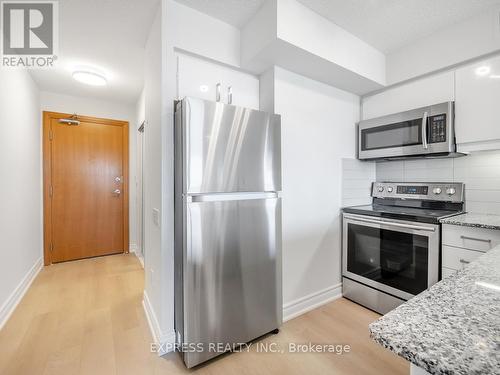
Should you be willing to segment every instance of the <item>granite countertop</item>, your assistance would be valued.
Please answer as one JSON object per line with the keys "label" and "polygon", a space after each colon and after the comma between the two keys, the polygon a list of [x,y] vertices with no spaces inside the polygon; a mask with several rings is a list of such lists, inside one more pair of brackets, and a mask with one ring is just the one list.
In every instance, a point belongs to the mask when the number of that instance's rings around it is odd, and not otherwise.
{"label": "granite countertop", "polygon": [[453,375],[500,374],[500,245],[476,260],[463,270],[446,278],[387,314],[369,326],[372,339],[417,366],[432,374]]}
{"label": "granite countertop", "polygon": [[462,226],[477,227],[481,228],[490,229],[500,230],[500,215],[484,214],[465,213],[465,214],[458,215],[445,218],[440,220],[440,222],[446,224],[450,224]]}

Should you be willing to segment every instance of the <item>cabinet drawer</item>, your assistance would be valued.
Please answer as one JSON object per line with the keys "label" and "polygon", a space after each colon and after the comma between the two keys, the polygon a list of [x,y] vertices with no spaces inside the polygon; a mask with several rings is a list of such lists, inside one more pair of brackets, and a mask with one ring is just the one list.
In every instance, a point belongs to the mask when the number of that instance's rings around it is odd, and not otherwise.
{"label": "cabinet drawer", "polygon": [[446,279],[445,278],[454,274],[458,271],[457,270],[445,267],[442,267],[442,279]]}
{"label": "cabinet drawer", "polygon": [[487,229],[460,226],[445,224],[443,226],[442,241],[443,245],[453,246],[468,249],[485,252],[500,244],[500,231]]}
{"label": "cabinet drawer", "polygon": [[462,269],[475,259],[479,257],[484,254],[484,252],[471,250],[448,246],[444,245],[442,251],[442,267],[458,270]]}

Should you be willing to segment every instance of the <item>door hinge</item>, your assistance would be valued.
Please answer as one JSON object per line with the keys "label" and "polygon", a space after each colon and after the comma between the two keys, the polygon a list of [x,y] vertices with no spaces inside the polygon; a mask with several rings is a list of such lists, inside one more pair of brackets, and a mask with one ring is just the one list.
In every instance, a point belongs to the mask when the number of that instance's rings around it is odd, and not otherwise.
{"label": "door hinge", "polygon": [[52,253],[54,249],[54,246],[52,242],[49,247],[49,249]]}
{"label": "door hinge", "polygon": [[49,189],[49,196],[52,197],[53,197],[53,186],[51,185]]}
{"label": "door hinge", "polygon": [[51,129],[49,132],[49,140],[52,141],[53,139],[53,133]]}

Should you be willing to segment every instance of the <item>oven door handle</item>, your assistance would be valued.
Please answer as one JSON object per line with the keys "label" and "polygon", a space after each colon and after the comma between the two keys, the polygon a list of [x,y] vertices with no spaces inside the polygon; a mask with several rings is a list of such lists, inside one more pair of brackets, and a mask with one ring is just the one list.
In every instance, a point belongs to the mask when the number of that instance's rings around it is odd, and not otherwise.
{"label": "oven door handle", "polygon": [[356,218],[349,216],[348,219],[354,221],[364,222],[368,223],[381,224],[394,227],[409,229],[415,230],[426,231],[435,232],[436,229],[430,227],[422,226],[392,222],[385,221],[373,219],[369,219],[361,218],[356,217]]}

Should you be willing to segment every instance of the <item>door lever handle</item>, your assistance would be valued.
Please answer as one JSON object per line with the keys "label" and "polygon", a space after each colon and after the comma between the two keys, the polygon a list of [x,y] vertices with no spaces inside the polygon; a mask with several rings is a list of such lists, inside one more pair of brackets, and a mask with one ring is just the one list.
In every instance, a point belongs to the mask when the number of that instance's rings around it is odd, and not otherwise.
{"label": "door lever handle", "polygon": [[115,189],[113,192],[114,194],[119,195],[121,194],[121,190],[119,189]]}

